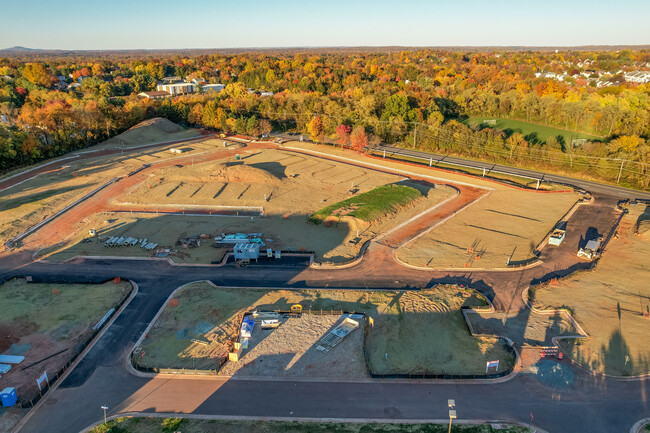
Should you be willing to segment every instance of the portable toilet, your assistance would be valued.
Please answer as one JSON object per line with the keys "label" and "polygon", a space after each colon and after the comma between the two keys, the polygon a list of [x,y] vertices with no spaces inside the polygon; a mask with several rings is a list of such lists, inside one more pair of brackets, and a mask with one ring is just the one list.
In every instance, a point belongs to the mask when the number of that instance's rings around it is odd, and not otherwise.
{"label": "portable toilet", "polygon": [[17,401],[16,391],[14,387],[6,387],[0,394],[0,399],[3,407],[11,407],[15,405]]}

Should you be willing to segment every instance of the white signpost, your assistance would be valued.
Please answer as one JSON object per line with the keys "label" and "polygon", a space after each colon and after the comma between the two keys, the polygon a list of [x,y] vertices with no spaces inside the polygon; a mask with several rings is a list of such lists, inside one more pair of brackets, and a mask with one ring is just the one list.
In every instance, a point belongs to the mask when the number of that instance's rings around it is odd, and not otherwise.
{"label": "white signpost", "polygon": [[36,380],[39,391],[42,391],[42,387],[41,386],[43,382],[46,382],[49,386],[49,381],[47,375],[48,374],[44,371],[42,375]]}
{"label": "white signpost", "polygon": [[488,372],[489,368],[494,367],[496,367],[496,371],[498,372],[499,361],[498,360],[496,361],[488,361],[486,365],[486,373]]}

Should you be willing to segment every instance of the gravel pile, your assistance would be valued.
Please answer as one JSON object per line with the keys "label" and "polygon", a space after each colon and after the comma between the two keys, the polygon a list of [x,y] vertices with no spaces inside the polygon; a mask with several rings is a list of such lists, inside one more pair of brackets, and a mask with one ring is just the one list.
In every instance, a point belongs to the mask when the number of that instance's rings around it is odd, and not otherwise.
{"label": "gravel pile", "polygon": [[245,349],[239,362],[227,362],[219,373],[225,375],[279,377],[326,377],[347,378],[368,377],[366,365],[363,354],[363,323],[342,340],[338,345],[326,353],[316,350],[317,342],[344,319],[340,315],[325,315],[321,316],[305,314],[297,318],[286,318],[278,328],[270,330],[262,330],[259,324],[255,325],[253,336],[249,342],[249,348]]}

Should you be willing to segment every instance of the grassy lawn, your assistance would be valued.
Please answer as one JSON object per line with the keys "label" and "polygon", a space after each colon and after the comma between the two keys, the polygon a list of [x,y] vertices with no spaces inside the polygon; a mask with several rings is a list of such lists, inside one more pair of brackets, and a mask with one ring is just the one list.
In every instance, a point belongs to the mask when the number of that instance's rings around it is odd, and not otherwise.
{"label": "grassy lawn", "polygon": [[496,125],[486,125],[506,131],[511,130],[514,132],[518,132],[525,136],[529,142],[536,142],[545,143],[549,137],[556,137],[559,135],[564,138],[565,143],[570,144],[572,139],[584,139],[602,141],[601,137],[594,135],[571,131],[553,127],[540,125],[517,120],[489,117],[470,117],[462,123],[472,126],[482,126],[484,120],[496,120]]}
{"label": "grassy lawn", "polygon": [[[3,374],[2,381],[16,387],[18,397],[22,402],[27,402],[37,396],[39,391],[34,380],[34,370],[47,371],[51,377],[61,369],[72,357],[80,345],[93,335],[93,328],[110,309],[117,306],[124,297],[130,292],[131,286],[127,280],[116,284],[112,281],[102,284],[52,284],[30,283],[23,279],[13,279],[0,285],[0,353],[25,356],[25,360],[19,367],[11,369],[7,374]],[[33,363],[38,363],[38,367],[28,368]]]}
{"label": "grassy lawn", "polygon": [[323,221],[328,217],[332,215],[342,216],[345,215],[353,217],[369,222],[376,220],[382,217],[395,212],[401,207],[405,206],[423,195],[418,189],[403,185],[390,184],[381,186],[367,192],[333,204],[322,209],[312,215],[311,220],[318,223]]}
{"label": "grassy lawn", "polygon": [[641,235],[635,235],[635,227],[646,205],[630,206],[630,213],[624,217],[618,230],[619,237],[612,239],[595,269],[591,271],[577,274],[561,281],[557,286],[548,285],[540,287],[530,293],[537,308],[568,308],[590,337],[582,340],[562,340],[562,346],[565,352],[582,365],[595,371],[615,375],[638,375],[650,372],[650,349],[647,344],[650,327],[650,319],[644,318],[643,313],[650,311],[650,270],[648,266],[650,254],[650,237],[647,232]]}
{"label": "grassy lawn", "polygon": [[[176,431],[186,433],[272,433],[277,432],[296,433],[446,433],[449,427],[445,424],[404,424],[366,423],[362,424],[354,423],[301,422],[259,421],[206,420],[194,419],[141,417],[143,418],[119,418],[104,425],[100,425],[92,429],[88,433],[172,433]],[[452,432],[473,433],[489,433],[493,432],[512,433],[522,433],[532,431],[524,427],[512,426],[494,430],[490,425],[452,425]]]}
{"label": "grassy lawn", "polygon": [[[247,311],[288,310],[291,305],[299,303],[307,310],[341,310],[368,314],[375,323],[368,330],[365,348],[370,371],[380,374],[410,373],[449,374],[484,374],[486,360],[500,359],[504,370],[512,366],[514,359],[504,345],[495,338],[475,338],[470,335],[460,310],[461,306],[484,305],[485,301],[477,292],[452,286],[439,286],[433,289],[408,292],[387,291],[305,290],[264,290],[215,288],[206,283],[193,283],[177,292],[178,306],[166,308],[148,334],[141,347],[147,356],[135,358],[140,365],[151,367],[166,367],[212,369],[216,368],[217,357],[227,353],[229,340],[236,335],[243,314]],[[192,342],[192,338],[207,341],[208,345]]]}

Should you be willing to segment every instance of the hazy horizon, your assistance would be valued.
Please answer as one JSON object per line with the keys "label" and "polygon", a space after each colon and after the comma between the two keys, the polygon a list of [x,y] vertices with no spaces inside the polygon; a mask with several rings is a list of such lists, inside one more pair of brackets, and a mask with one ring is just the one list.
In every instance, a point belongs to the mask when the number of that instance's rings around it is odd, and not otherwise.
{"label": "hazy horizon", "polygon": [[270,2],[250,0],[233,3],[198,0],[190,6],[180,6],[168,0],[131,2],[116,0],[107,7],[94,4],[78,4],[71,8],[52,8],[43,0],[27,0],[3,5],[6,15],[13,17],[0,28],[0,45],[8,48],[18,46],[47,50],[119,50],[234,49],[368,47],[402,46],[407,47],[523,47],[634,46],[650,44],[650,32],[645,21],[650,14],[650,2],[639,0],[624,0],[615,5],[601,1],[577,1],[569,3],[556,0],[548,0],[544,5],[524,3],[513,0],[499,0],[489,3],[473,0],[458,4],[439,1],[412,0],[400,3],[383,0],[349,2],[334,0],[325,5],[289,0]]}

